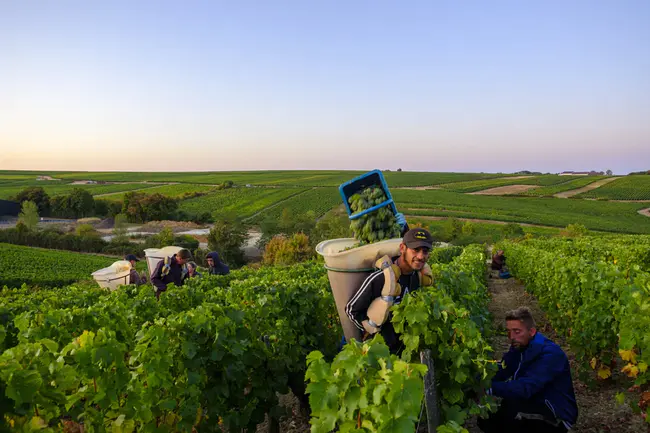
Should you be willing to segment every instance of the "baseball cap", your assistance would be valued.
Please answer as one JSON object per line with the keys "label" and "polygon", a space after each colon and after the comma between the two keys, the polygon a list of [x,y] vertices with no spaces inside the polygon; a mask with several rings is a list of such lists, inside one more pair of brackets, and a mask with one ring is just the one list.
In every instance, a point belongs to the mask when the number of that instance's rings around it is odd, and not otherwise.
{"label": "baseball cap", "polygon": [[137,262],[140,261],[134,254],[129,254],[125,256],[125,260],[129,261],[133,260]]}
{"label": "baseball cap", "polygon": [[427,230],[420,228],[415,228],[410,230],[405,234],[403,238],[403,242],[408,248],[415,249],[421,247],[426,247],[430,249],[432,248],[433,240],[432,236]]}

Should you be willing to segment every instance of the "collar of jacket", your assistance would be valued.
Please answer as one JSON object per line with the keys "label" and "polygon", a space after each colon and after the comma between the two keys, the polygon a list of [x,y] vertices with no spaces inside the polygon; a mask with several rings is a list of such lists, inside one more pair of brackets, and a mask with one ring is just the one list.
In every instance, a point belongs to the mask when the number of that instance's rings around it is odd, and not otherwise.
{"label": "collar of jacket", "polygon": [[539,332],[538,331],[534,337],[531,340],[526,348],[522,352],[524,355],[524,357],[529,359],[535,357],[541,353],[545,344],[547,339],[544,335]]}

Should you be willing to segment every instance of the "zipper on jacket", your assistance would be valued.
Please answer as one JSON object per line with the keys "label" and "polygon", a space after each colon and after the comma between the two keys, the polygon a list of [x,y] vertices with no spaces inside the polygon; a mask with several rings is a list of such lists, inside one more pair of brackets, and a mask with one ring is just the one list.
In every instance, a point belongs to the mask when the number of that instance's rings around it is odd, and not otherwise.
{"label": "zipper on jacket", "polygon": [[523,360],[523,351],[520,356],[520,362],[517,369],[515,373],[514,372],[513,380],[516,380],[517,374],[519,371],[521,367]]}

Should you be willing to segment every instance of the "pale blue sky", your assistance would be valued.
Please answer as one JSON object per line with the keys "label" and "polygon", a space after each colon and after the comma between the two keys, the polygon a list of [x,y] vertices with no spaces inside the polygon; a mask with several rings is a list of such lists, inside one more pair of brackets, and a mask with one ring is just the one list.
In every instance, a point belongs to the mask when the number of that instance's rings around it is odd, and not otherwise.
{"label": "pale blue sky", "polygon": [[430,1],[72,1],[0,0],[0,169],[144,170],[351,169],[392,168],[438,171],[484,171],[613,169],[617,174],[650,167],[650,0]]}

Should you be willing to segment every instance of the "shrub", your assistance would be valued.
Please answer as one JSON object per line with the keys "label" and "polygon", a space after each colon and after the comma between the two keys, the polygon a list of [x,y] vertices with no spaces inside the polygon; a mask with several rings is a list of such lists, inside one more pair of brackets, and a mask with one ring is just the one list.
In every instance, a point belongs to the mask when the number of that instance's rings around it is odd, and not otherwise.
{"label": "shrub", "polygon": [[24,201],[22,204],[22,210],[19,216],[19,222],[22,223],[27,230],[34,230],[37,226],[39,220],[38,207],[34,202],[30,201]]}
{"label": "shrub", "polygon": [[75,234],[76,232],[77,236],[84,237],[99,237],[99,234],[94,228],[91,224],[81,224],[76,227]]}
{"label": "shrub", "polygon": [[278,235],[274,237],[267,243],[263,257],[263,263],[269,265],[289,265],[308,260],[314,257],[314,250],[310,244],[308,236],[302,233],[297,233],[289,237]]}
{"label": "shrub", "polygon": [[569,237],[579,237],[588,235],[589,233],[588,229],[584,225],[578,224],[569,224],[561,233],[562,236]]}
{"label": "shrub", "polygon": [[475,232],[475,227],[473,223],[469,221],[466,221],[463,225],[461,230],[463,235],[468,236],[472,236]]}
{"label": "shrub", "polygon": [[218,251],[222,260],[232,268],[241,266],[245,264],[245,257],[242,249],[248,238],[248,226],[240,220],[226,217],[216,221],[208,235],[208,246],[211,251]]}
{"label": "shrub", "polygon": [[522,227],[518,224],[514,223],[508,223],[503,226],[502,232],[504,236],[504,237],[509,238],[520,237],[524,235],[524,231]]}

